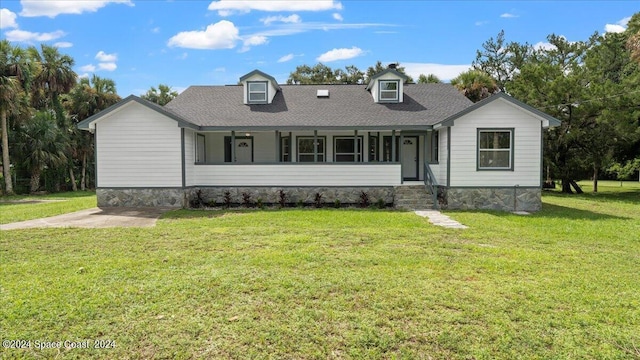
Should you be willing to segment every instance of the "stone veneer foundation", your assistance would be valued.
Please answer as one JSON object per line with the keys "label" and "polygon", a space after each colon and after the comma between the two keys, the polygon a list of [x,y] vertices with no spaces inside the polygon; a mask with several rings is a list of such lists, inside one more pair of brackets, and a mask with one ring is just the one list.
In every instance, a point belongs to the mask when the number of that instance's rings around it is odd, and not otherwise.
{"label": "stone veneer foundation", "polygon": [[470,209],[489,210],[512,211],[527,211],[531,212],[541,210],[542,205],[541,200],[541,188],[518,187],[482,188],[457,188],[440,188],[439,195],[440,204],[443,209]]}
{"label": "stone veneer foundation", "polygon": [[184,189],[180,188],[98,188],[96,191],[98,207],[174,207],[179,208],[184,206]]}

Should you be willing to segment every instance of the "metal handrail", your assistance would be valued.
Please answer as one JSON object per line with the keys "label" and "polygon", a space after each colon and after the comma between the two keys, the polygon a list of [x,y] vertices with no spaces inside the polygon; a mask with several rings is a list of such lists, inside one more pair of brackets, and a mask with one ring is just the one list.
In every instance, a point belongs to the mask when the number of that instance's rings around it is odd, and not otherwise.
{"label": "metal handrail", "polygon": [[437,197],[437,185],[438,187],[437,181],[428,163],[424,162],[424,183],[428,190],[430,191],[435,209],[439,209],[439,205]]}

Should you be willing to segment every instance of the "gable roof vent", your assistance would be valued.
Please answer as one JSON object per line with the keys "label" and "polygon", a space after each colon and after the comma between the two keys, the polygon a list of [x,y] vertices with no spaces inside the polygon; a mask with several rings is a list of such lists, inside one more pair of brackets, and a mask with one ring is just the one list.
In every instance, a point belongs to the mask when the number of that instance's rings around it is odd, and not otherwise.
{"label": "gable roof vent", "polygon": [[322,89],[318,89],[317,92],[317,96],[318,98],[329,97],[329,91],[328,89],[324,90]]}

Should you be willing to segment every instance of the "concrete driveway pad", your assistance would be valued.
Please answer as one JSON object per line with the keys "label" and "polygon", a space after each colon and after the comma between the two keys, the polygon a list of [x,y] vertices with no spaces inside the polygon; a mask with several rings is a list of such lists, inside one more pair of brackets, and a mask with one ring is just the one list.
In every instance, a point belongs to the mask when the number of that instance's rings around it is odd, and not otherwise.
{"label": "concrete driveway pad", "polygon": [[0,225],[0,230],[6,230],[55,227],[105,228],[112,227],[151,227],[155,226],[157,219],[165,212],[172,210],[172,208],[137,208],[115,207],[113,208],[93,208],[56,216],[13,223]]}

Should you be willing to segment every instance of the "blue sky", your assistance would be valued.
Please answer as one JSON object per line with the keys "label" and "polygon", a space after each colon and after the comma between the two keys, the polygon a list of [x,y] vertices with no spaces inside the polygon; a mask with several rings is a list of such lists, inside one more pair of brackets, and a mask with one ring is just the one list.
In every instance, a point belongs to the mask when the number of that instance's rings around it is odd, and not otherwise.
{"label": "blue sky", "polygon": [[59,46],[61,52],[71,55],[77,61],[74,69],[81,77],[93,74],[113,79],[120,95],[140,94],[162,82],[180,91],[191,85],[236,84],[240,76],[258,68],[283,82],[298,65],[322,62],[336,69],[353,64],[364,70],[379,60],[385,63],[400,62],[415,79],[421,73],[433,73],[446,80],[467,69],[484,41],[504,29],[507,40],[545,46],[546,36],[552,33],[565,36],[570,41],[586,40],[593,32],[622,31],[632,14],[640,10],[638,1],[492,1],[360,1],[340,0],[282,1],[233,1],[229,0],[199,1],[104,0],[100,1],[21,1],[3,0],[0,4],[0,33],[2,38],[24,46],[44,43]]}

